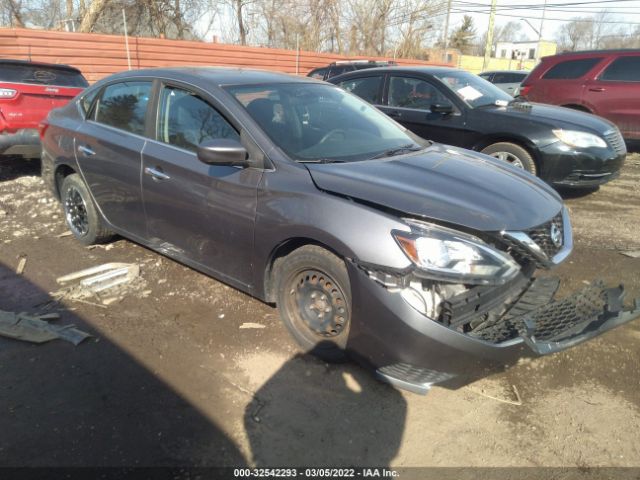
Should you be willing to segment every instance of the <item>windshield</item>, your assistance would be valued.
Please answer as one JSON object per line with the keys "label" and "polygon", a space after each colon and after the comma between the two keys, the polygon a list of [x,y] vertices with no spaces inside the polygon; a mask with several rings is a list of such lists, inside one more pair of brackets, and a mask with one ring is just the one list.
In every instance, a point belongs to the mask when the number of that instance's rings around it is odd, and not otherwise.
{"label": "windshield", "polygon": [[278,146],[293,159],[299,161],[334,162],[363,160],[377,157],[395,155],[426,147],[429,143],[397,124],[374,107],[357,97],[334,86],[308,83],[226,87],[228,91],[244,106],[246,110],[272,140]]}
{"label": "windshield", "polygon": [[433,73],[433,75],[441,81],[459,97],[467,103],[470,107],[475,108],[491,105],[496,105],[503,106],[514,100],[512,97],[493,84],[482,78],[474,74],[463,71],[446,71]]}

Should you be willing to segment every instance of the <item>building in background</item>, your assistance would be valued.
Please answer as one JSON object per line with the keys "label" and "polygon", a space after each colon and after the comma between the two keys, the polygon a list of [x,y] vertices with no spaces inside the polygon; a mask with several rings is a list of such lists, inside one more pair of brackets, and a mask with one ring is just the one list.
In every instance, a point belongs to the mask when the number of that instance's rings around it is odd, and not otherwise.
{"label": "building in background", "polygon": [[538,41],[503,42],[497,42],[494,54],[496,58],[515,60],[521,61],[530,60],[537,60],[545,56],[553,55],[557,53],[557,45],[555,42],[544,40]]}

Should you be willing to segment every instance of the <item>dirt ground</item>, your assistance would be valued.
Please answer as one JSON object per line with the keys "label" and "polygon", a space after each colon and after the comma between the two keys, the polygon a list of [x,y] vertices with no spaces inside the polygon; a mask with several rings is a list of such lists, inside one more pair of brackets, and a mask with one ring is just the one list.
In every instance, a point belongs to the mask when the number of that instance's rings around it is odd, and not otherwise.
{"label": "dirt ground", "polygon": [[[95,335],[77,347],[59,340],[38,346],[0,337],[0,466],[229,466],[342,465],[535,467],[540,466],[575,467],[587,472],[591,466],[640,467],[640,320],[565,352],[535,360],[454,391],[436,387],[425,397],[391,389],[354,364],[328,365],[298,353],[273,308],[203,275],[126,240],[118,240],[106,247],[87,249],[67,235],[59,207],[41,182],[37,163],[5,159],[0,166],[0,309],[21,312],[60,311],[60,324],[73,324]],[[574,290],[596,277],[613,284],[625,283],[629,299],[640,296],[640,259],[621,254],[640,250],[640,154],[630,155],[620,178],[590,194],[569,196],[577,246],[570,260],[554,272],[562,278],[564,291]],[[114,260],[141,264],[142,282],[121,301],[105,307],[68,300],[49,304],[57,276]],[[21,256],[27,259],[23,275],[14,273]],[[258,324],[259,328],[241,328],[244,323]]]}

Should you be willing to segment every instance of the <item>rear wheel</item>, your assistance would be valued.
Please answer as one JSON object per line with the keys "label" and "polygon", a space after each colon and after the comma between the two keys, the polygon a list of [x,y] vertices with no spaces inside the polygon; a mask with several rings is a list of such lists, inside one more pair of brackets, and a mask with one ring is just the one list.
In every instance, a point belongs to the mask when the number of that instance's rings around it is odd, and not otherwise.
{"label": "rear wheel", "polygon": [[278,308],[283,322],[298,343],[304,350],[328,361],[342,361],[347,358],[346,349],[351,317],[351,295],[349,277],[343,260],[325,249],[314,245],[308,245],[300,248],[277,262],[275,269]]}
{"label": "rear wheel", "polygon": [[535,176],[537,173],[537,169],[533,158],[527,150],[516,144],[508,142],[499,142],[484,148],[481,152],[489,155],[509,163],[516,167],[524,169]]}
{"label": "rear wheel", "polygon": [[84,183],[78,174],[72,174],[65,177],[60,190],[62,204],[64,211],[66,223],[72,233],[80,242],[86,245],[90,245],[104,242],[112,237],[112,232],[105,227],[99,214]]}

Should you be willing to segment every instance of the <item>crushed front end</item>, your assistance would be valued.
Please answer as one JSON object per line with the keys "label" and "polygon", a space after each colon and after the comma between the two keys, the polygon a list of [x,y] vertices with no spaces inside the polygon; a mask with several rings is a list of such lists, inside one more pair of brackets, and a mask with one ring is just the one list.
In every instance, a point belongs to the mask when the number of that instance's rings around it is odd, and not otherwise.
{"label": "crushed front end", "polygon": [[[433,384],[459,386],[516,363],[520,358],[544,355],[566,349],[640,316],[640,301],[636,300],[633,308],[624,310],[624,287],[607,288],[599,280],[562,299],[555,298],[560,282],[554,277],[534,277],[535,270],[550,268],[566,259],[573,247],[568,211],[564,210],[544,224],[525,231],[503,231],[472,237],[418,222],[419,234],[401,232],[399,244],[412,239],[413,243],[401,245],[417,266],[401,273],[370,265],[350,264],[354,311],[349,346],[359,360],[375,368],[380,379],[401,388],[425,394]],[[448,251],[437,254],[451,260],[456,255],[468,259],[486,257],[477,263],[478,268],[459,267],[461,282],[454,281],[455,269],[439,268],[437,255],[426,262],[421,259],[416,239],[439,235]],[[423,242],[427,257],[440,248],[436,242]],[[464,251],[466,243],[479,245],[476,251]]]}

